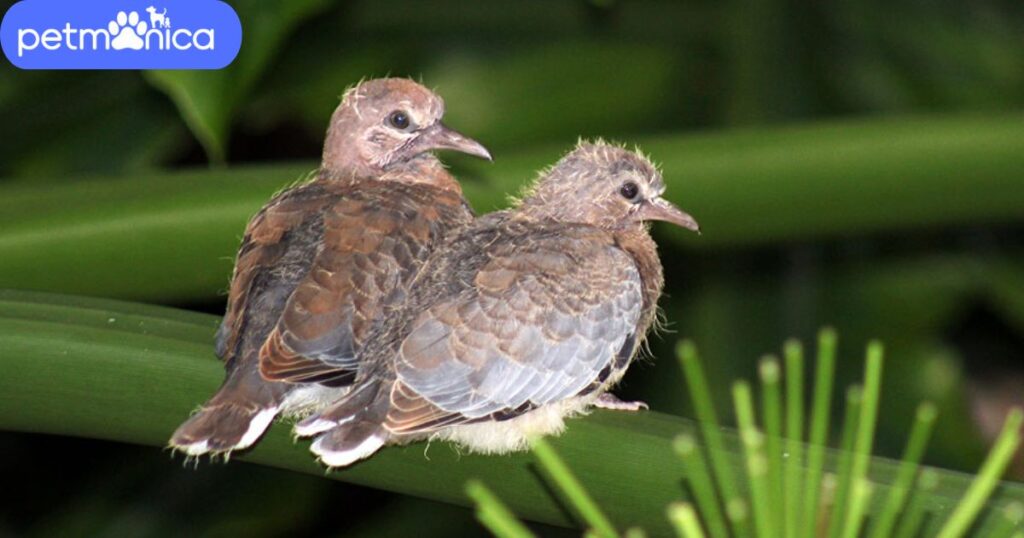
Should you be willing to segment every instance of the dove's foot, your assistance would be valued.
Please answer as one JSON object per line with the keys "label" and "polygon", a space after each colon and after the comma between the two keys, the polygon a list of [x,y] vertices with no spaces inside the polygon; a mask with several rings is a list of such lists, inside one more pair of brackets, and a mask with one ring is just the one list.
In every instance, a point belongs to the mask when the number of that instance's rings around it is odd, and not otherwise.
{"label": "dove's foot", "polygon": [[606,409],[629,411],[636,411],[649,409],[649,405],[642,401],[624,401],[610,393],[601,393],[594,402],[595,407]]}

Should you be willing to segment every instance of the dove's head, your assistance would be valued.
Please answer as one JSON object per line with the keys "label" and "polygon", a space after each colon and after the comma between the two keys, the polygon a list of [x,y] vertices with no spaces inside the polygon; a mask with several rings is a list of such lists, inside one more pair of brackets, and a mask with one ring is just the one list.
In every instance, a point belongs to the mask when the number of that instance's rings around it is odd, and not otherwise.
{"label": "dove's head", "polygon": [[663,198],[665,184],[658,169],[641,154],[601,142],[593,143],[582,143],[543,174],[528,196],[522,202],[522,210],[529,215],[554,219],[563,222],[583,223],[611,229],[617,229],[633,226],[642,226],[642,222],[657,220],[669,222],[694,231],[700,231],[695,219]]}
{"label": "dove's head", "polygon": [[385,172],[428,161],[439,166],[439,162],[430,152],[435,150],[450,149],[490,160],[491,156],[487,149],[479,143],[447,127],[441,122],[445,109],[444,101],[433,92],[414,81],[398,78],[385,78],[365,81],[348,90],[332,116],[324,147],[322,168],[332,176],[347,177],[379,177]]}

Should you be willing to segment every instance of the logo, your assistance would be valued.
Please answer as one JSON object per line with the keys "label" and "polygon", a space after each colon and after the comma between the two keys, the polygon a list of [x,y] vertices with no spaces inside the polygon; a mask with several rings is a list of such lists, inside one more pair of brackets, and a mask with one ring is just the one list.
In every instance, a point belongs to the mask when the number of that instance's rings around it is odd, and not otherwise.
{"label": "logo", "polygon": [[242,33],[240,21],[232,8],[220,0],[166,0],[159,2],[140,0],[98,0],[92,1],[22,0],[10,8],[0,24],[0,45],[9,61],[21,69],[221,69],[232,62],[241,46]]}

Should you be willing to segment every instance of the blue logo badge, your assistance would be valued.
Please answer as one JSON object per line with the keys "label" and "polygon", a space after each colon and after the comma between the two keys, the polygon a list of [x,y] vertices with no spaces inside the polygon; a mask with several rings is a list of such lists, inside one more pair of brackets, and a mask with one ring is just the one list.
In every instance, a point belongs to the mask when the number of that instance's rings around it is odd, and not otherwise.
{"label": "blue logo badge", "polygon": [[217,0],[23,0],[8,9],[0,26],[0,44],[9,61],[21,69],[220,69],[230,64],[238,53],[242,38],[241,24],[235,11],[227,4]]}

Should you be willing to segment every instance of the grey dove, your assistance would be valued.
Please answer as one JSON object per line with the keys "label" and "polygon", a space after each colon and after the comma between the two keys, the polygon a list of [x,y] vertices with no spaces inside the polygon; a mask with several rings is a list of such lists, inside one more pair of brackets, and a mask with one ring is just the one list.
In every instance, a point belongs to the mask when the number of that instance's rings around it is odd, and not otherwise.
{"label": "grey dove", "polygon": [[[332,116],[326,139],[321,168],[312,181],[279,193],[250,220],[237,256],[226,313],[216,338],[217,355],[225,361],[226,377],[220,389],[173,434],[169,445],[191,456],[228,452],[252,446],[279,413],[303,413],[338,397],[355,376],[355,351],[363,344],[385,301],[400,295],[436,243],[450,231],[469,224],[473,216],[457,182],[430,151],[450,149],[489,159],[491,154],[481,145],[441,124],[445,108],[442,98],[413,81],[393,78],[366,81],[349,90]],[[312,383],[330,377],[331,382]]]}
{"label": "grey dove", "polygon": [[662,268],[645,222],[659,219],[696,231],[697,221],[662,198],[666,186],[658,170],[643,156],[605,143],[582,143],[546,172],[515,209],[484,216],[437,248],[414,281],[404,305],[382,321],[356,355],[361,364],[352,389],[336,403],[296,424],[296,435],[317,436],[310,449],[329,467],[345,466],[371,455],[382,446],[426,438],[451,440],[475,452],[500,453],[526,448],[529,436],[561,432],[566,417],[596,406],[623,409],[639,409],[640,402],[621,402],[607,391],[622,377],[654,321],[663,283]]}

